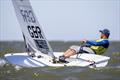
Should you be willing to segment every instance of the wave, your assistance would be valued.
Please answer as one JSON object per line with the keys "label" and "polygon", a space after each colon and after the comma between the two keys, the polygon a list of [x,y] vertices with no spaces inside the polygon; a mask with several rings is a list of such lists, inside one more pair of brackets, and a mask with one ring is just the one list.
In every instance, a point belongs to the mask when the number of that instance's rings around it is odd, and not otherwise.
{"label": "wave", "polygon": [[0,67],[2,67],[7,63],[6,60],[5,60],[1,58],[0,59]]}

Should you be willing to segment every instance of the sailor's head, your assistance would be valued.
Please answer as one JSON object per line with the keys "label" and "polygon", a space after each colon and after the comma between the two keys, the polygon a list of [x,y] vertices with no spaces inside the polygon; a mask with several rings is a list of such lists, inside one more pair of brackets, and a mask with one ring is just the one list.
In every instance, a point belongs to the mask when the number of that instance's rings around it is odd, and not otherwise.
{"label": "sailor's head", "polygon": [[102,29],[104,30],[99,30],[101,33],[101,38],[109,38],[110,32],[108,29]]}

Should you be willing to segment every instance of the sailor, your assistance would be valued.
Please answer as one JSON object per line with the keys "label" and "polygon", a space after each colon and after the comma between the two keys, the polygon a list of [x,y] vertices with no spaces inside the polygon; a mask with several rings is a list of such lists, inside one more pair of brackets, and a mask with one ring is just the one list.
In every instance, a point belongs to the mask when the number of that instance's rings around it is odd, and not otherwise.
{"label": "sailor", "polygon": [[68,62],[64,59],[71,57],[70,56],[76,55],[74,54],[87,53],[96,54],[101,55],[106,51],[109,46],[109,42],[108,37],[109,39],[110,31],[107,29],[102,29],[104,30],[100,30],[101,34],[100,39],[95,41],[83,40],[81,41],[85,44],[81,46],[74,45],[69,48],[63,55],[59,57],[59,61],[62,62],[66,62],[64,63]]}

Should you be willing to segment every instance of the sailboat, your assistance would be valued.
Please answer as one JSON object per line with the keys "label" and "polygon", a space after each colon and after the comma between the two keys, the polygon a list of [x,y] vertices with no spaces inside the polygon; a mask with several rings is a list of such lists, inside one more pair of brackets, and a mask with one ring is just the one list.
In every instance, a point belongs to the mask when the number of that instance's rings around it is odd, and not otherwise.
{"label": "sailboat", "polygon": [[47,66],[56,67],[73,66],[86,67],[94,66],[95,67],[105,67],[108,63],[108,59],[109,61],[110,57],[99,55],[94,54],[90,54],[84,53],[72,56],[71,57],[66,59],[67,62],[68,60],[68,63],[62,63],[58,62],[58,60],[59,56],[63,54],[63,52],[53,52],[53,51],[50,45],[45,36],[41,26],[38,21],[36,17],[30,4],[29,0],[12,0],[12,1],[16,15],[16,16],[21,27],[22,32],[26,48],[26,52],[22,53],[9,53],[4,55],[5,59],[10,63],[18,66],[31,68],[34,67],[43,67]]}

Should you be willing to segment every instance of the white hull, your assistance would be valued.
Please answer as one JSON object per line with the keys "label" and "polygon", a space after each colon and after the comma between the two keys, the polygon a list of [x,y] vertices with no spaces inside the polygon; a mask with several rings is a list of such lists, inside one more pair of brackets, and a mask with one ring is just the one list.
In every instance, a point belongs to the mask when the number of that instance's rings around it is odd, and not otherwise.
{"label": "white hull", "polygon": [[[92,66],[98,67],[105,67],[107,65],[108,61],[110,58],[105,56],[102,56],[93,54],[89,54],[83,53],[85,54],[78,55],[78,58],[76,58],[76,55],[71,57],[67,59],[66,60],[70,63],[54,63],[52,62],[52,58],[50,56],[40,53],[36,52],[37,56],[39,54],[41,54],[42,57],[40,58],[36,57],[32,57],[28,56],[28,53],[13,53],[15,54],[10,53],[5,55],[6,60],[11,63],[11,64],[16,65],[23,67],[43,67],[47,66],[56,67],[71,66],[76,66],[85,67],[90,66],[92,65],[90,64],[94,64]],[[62,52],[54,52],[55,57],[57,57],[57,58],[64,53]]]}

